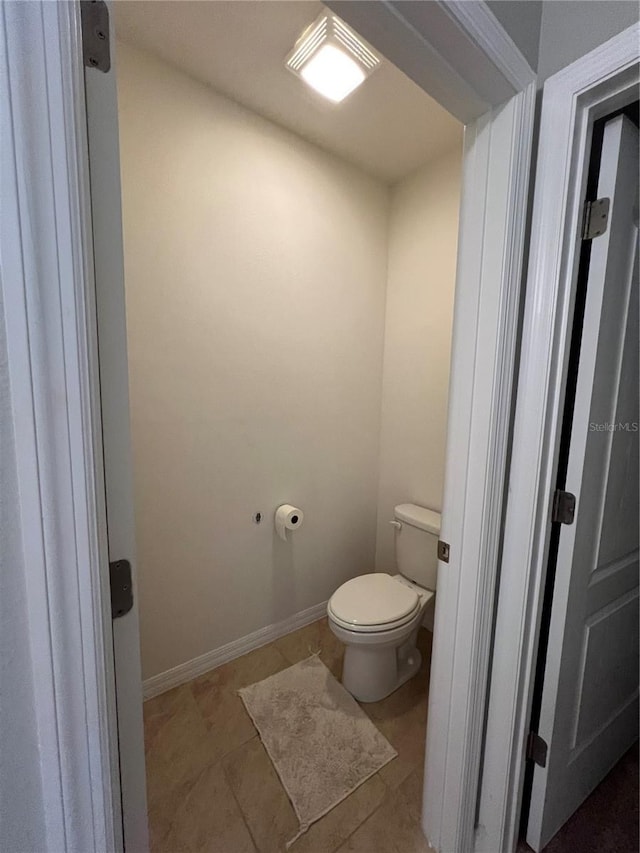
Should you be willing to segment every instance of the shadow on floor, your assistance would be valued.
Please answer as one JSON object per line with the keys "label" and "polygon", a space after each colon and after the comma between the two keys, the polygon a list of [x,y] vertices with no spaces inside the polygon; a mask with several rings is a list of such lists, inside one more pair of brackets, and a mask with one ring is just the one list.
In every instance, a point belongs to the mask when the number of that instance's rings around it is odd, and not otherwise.
{"label": "shadow on floor", "polygon": [[[544,853],[636,853],[640,848],[639,827],[639,752],[637,743],[624,756],[544,849]],[[532,849],[522,841],[518,847],[518,853],[526,853]]]}

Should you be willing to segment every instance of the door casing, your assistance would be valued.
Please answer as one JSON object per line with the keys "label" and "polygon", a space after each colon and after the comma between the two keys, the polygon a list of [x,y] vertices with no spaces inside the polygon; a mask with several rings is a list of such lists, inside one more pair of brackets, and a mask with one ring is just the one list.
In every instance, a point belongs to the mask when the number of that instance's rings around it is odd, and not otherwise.
{"label": "door casing", "polygon": [[[8,369],[12,389],[24,548],[31,562],[28,616],[42,752],[41,771],[46,800],[47,833],[51,849],[122,850],[115,694],[109,603],[94,271],[84,82],[78,5],[35,0],[28,4],[3,4],[0,20],[3,56],[2,119],[9,144],[3,148],[3,289],[8,337]],[[435,848],[446,850],[472,849],[483,731],[508,449],[535,95],[535,74],[484,3],[361,4],[340,2],[339,14],[466,125],[442,537],[450,544],[451,562],[440,565],[428,733],[424,829]]]}
{"label": "door casing", "polygon": [[544,85],[522,341],[500,580],[479,809],[479,848],[487,853],[515,848],[519,825],[525,765],[525,749],[530,717],[551,526],[550,510],[557,468],[579,254],[580,234],[594,122],[637,99],[640,80],[640,25],[634,25],[551,77]]}

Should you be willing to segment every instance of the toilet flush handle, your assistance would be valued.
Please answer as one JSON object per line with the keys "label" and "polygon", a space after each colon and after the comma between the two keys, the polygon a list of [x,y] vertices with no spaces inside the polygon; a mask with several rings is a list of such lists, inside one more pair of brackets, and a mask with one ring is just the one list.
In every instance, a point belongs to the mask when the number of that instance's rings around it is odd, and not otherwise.
{"label": "toilet flush handle", "polygon": [[402,526],[402,523],[398,521],[394,520],[390,520],[389,523],[390,524],[397,530],[401,530]]}

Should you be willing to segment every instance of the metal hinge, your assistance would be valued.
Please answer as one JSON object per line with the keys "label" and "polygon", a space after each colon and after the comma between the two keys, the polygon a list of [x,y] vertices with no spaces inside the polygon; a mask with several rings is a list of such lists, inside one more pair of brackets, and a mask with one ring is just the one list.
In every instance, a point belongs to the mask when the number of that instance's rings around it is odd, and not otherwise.
{"label": "metal hinge", "polygon": [[81,0],[81,13],[83,54],[84,66],[94,68],[106,73],[111,68],[110,57],[109,13],[107,5],[103,0]]}
{"label": "metal hinge", "polygon": [[552,522],[555,522],[569,525],[573,523],[575,514],[576,498],[572,493],[559,489],[554,492],[552,510]]}
{"label": "metal hinge", "polygon": [[583,218],[582,235],[582,240],[590,240],[605,233],[607,228],[608,222],[610,203],[610,199],[605,197],[598,199],[585,202]]}
{"label": "metal hinge", "polygon": [[110,575],[111,610],[113,619],[123,616],[133,608],[133,594],[131,566],[129,560],[120,560],[109,563]]}
{"label": "metal hinge", "polygon": [[449,563],[450,551],[450,544],[441,540],[438,540],[437,547],[437,551],[438,559],[445,563]]}
{"label": "metal hinge", "polygon": [[548,746],[546,742],[538,733],[530,732],[527,739],[526,758],[533,761],[533,762],[541,767],[545,767],[546,763]]}

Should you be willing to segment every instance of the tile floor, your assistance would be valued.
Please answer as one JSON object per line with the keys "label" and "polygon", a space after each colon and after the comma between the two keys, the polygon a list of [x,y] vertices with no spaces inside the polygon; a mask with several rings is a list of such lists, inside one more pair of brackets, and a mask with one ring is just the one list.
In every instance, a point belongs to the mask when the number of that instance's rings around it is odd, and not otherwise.
{"label": "tile floor", "polygon": [[[146,702],[144,708],[151,853],[280,853],[299,828],[293,810],[236,690],[275,673],[319,650],[321,658],[337,678],[341,675],[343,648],[322,619],[194,680]],[[419,674],[385,700],[361,706],[396,749],[399,755],[313,826],[291,848],[292,853],[426,853],[430,850],[419,828],[427,709],[431,634],[421,629],[418,643],[424,660]]]}

